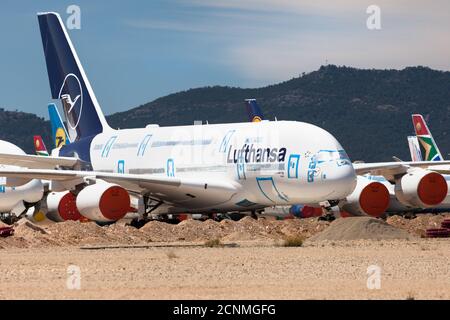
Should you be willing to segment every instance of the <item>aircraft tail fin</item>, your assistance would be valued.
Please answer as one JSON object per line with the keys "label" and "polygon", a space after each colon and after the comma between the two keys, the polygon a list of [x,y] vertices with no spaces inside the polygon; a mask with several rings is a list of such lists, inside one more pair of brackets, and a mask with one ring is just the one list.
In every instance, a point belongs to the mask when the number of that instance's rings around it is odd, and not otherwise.
{"label": "aircraft tail fin", "polygon": [[410,152],[411,157],[411,161],[415,162],[422,161],[423,161],[422,155],[420,147],[417,136],[409,136],[407,137],[408,141],[408,144]]}
{"label": "aircraft tail fin", "polygon": [[61,99],[64,107],[64,112],[71,141],[75,141],[96,135],[110,128],[107,123],[76,52],[59,14],[55,13],[38,13],[38,19],[46,62],[52,97],[54,99]]}
{"label": "aircraft tail fin", "polygon": [[40,135],[36,135],[35,137],[34,135],[34,143],[36,154],[39,156],[49,156],[49,154],[46,147],[44,142],[41,136]]}
{"label": "aircraft tail fin", "polygon": [[65,126],[60,116],[57,106],[54,104],[48,104],[48,111],[51,124],[52,137],[55,144],[55,148],[59,148],[71,142],[69,137]]}
{"label": "aircraft tail fin", "polygon": [[442,161],[444,160],[440,151],[422,115],[418,114],[413,114],[412,119],[416,135],[419,142],[424,152],[421,154],[425,154],[423,161]]}
{"label": "aircraft tail fin", "polygon": [[261,109],[258,104],[257,105],[256,99],[246,99],[245,102],[246,107],[250,122],[259,122],[265,119],[264,118],[264,117]]}

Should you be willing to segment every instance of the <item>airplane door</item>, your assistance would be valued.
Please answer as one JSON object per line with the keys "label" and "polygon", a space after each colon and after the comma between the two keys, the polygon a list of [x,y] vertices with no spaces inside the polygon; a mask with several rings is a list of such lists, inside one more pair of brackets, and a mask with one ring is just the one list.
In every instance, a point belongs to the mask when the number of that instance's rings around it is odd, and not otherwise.
{"label": "airplane door", "polygon": [[244,180],[246,179],[245,166],[245,161],[243,156],[240,156],[238,159],[236,164],[237,168],[237,175],[239,180]]}
{"label": "airplane door", "polygon": [[175,177],[175,169],[174,160],[172,159],[168,159],[167,162],[167,176],[170,177]]}
{"label": "airplane door", "polygon": [[123,160],[119,160],[118,163],[118,168],[117,172],[121,174],[124,174],[125,172],[125,161]]}
{"label": "airplane door", "polygon": [[299,169],[300,155],[294,154],[292,155],[290,155],[288,163],[288,178],[291,179],[298,179],[299,173]]}

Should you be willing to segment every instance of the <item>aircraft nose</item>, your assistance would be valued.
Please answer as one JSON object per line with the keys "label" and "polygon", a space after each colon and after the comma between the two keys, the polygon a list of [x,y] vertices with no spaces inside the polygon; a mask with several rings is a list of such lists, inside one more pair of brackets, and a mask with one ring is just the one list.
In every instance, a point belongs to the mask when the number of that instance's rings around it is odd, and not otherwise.
{"label": "aircraft nose", "polygon": [[344,199],[350,194],[351,194],[356,186],[357,180],[356,174],[354,169],[351,164],[340,165],[338,163],[337,167],[329,169],[325,177],[326,183],[329,187],[330,191],[330,200]]}

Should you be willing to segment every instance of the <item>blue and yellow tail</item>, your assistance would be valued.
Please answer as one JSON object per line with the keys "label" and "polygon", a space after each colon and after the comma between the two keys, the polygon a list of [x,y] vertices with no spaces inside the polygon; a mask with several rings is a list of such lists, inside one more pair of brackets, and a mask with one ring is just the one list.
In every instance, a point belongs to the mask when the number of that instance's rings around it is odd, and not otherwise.
{"label": "blue and yellow tail", "polygon": [[246,99],[245,102],[246,107],[250,122],[260,122],[265,119],[264,118],[263,114],[259,106],[256,101],[256,99]]}
{"label": "blue and yellow tail", "polygon": [[52,103],[48,105],[48,111],[51,124],[52,138],[55,144],[55,148],[60,148],[70,143],[71,142],[64,124],[61,118],[58,110],[55,104]]}

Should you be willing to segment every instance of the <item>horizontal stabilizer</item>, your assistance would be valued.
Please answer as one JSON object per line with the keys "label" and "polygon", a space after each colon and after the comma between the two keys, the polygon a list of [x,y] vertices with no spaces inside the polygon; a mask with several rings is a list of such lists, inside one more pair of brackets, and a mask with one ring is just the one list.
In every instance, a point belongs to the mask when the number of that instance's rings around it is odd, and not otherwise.
{"label": "horizontal stabilizer", "polygon": [[30,155],[4,154],[0,153],[0,165],[5,165],[16,166],[33,169],[52,169],[58,167],[69,167],[71,168],[77,165],[82,163],[82,161],[76,158],[62,157],[46,157]]}

